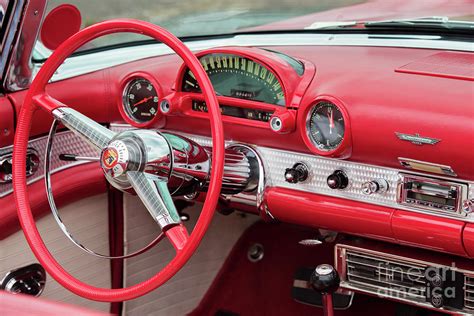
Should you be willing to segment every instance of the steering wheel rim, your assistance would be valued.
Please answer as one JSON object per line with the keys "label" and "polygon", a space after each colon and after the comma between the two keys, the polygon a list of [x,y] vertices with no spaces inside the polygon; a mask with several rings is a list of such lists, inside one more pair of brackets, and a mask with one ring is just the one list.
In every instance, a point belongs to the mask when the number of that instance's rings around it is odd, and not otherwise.
{"label": "steering wheel rim", "polygon": [[[13,187],[17,211],[21,226],[27,241],[34,254],[50,275],[66,288],[76,294],[91,300],[110,302],[124,301],[140,297],[162,285],[179,271],[190,258],[199,245],[212,220],[221,190],[224,164],[224,138],[223,127],[217,99],[211,83],[199,61],[194,55],[181,41],[168,31],[152,23],[129,19],[115,19],[93,25],[75,34],[57,48],[41,68],[31,85],[19,115],[17,129],[14,142],[13,161]],[[208,193],[198,220],[187,242],[176,248],[176,256],[160,271],[149,279],[135,285],[119,289],[112,289],[95,287],[78,280],[67,272],[54,258],[46,247],[37,229],[29,201],[26,179],[26,153],[33,114],[37,108],[41,108],[51,113],[55,108],[49,104],[40,102],[38,96],[47,96],[45,88],[52,75],[68,56],[85,43],[102,36],[120,32],[138,33],[149,36],[165,44],[179,55],[195,75],[200,85],[209,110],[213,144],[212,151],[212,166]],[[171,233],[179,235],[174,229],[170,229]]]}

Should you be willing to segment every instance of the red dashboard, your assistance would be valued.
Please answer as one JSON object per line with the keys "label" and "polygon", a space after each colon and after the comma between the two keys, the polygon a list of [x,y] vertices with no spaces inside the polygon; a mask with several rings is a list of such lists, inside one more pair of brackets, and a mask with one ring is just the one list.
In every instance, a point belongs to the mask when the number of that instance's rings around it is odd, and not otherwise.
{"label": "red dashboard", "polygon": [[[270,48],[302,60],[310,60],[305,62],[306,70],[303,78],[295,78],[293,71],[263,57],[271,53],[263,50],[259,59],[272,66],[283,82],[289,105],[277,109],[282,112],[298,109],[294,131],[284,134],[273,133],[268,125],[261,125],[249,120],[237,120],[225,117],[226,131],[228,138],[250,143],[303,152],[310,152],[302,133],[308,109],[319,97],[333,98],[342,104],[351,122],[352,144],[351,160],[384,166],[399,167],[398,156],[419,160],[430,158],[435,163],[451,166],[459,177],[469,180],[474,179],[471,162],[473,152],[464,148],[473,142],[472,105],[472,78],[465,79],[403,73],[396,71],[400,67],[415,61],[421,62],[441,53],[432,50],[396,48],[361,47],[274,47]],[[135,62],[51,84],[50,89],[52,95],[101,122],[119,122],[124,120],[120,113],[123,83],[132,73],[141,72],[154,76],[165,97],[173,97],[180,93],[176,86],[179,81],[181,63],[176,56],[163,56]],[[172,105],[178,109],[165,118],[158,119],[153,126],[205,135],[209,135],[204,113],[189,113],[186,102],[177,102]],[[435,146],[417,146],[407,141],[399,141],[396,132],[413,135],[417,134],[440,140]],[[45,134],[49,127],[48,119],[38,119],[39,123],[33,127],[33,135]],[[26,92],[19,92],[9,96],[13,103],[17,113]],[[451,61],[455,62],[470,54],[459,52],[448,52]],[[233,99],[231,102],[243,107],[256,104],[246,100]],[[238,53],[245,51],[253,57],[258,49],[237,49]],[[181,125],[182,117],[186,117],[186,126]],[[261,108],[268,108],[267,104],[257,104]],[[255,131],[261,136],[254,139]],[[186,93],[179,98],[187,98]]]}
{"label": "red dashboard", "polygon": [[[398,173],[414,173],[465,185],[464,198],[471,198],[474,175],[472,146],[474,142],[473,76],[452,76],[453,64],[462,72],[464,58],[471,58],[468,53],[419,49],[381,47],[295,46],[263,48],[228,47],[199,52],[199,58],[216,54],[237,56],[240,60],[232,66],[244,68],[243,59],[260,66],[257,77],[269,82],[272,74],[281,86],[281,101],[270,102],[256,99],[260,92],[247,87],[230,90],[229,95],[218,95],[219,102],[229,108],[222,109],[226,138],[229,142],[250,144],[261,149],[271,180],[266,186],[265,194],[269,214],[280,220],[438,250],[464,256],[474,256],[470,240],[474,239],[474,225],[466,214],[452,218],[445,213],[413,212],[410,206],[396,206]],[[130,124],[136,127],[158,128],[187,134],[204,142],[210,134],[206,111],[198,91],[183,91],[186,70],[179,58],[172,54],[136,61],[50,84],[49,93],[57,99],[99,122],[106,124]],[[129,82],[141,77],[151,82],[158,99],[145,95],[143,104],[149,101],[155,113],[149,121],[135,121],[123,106]],[[339,132],[334,116],[345,125],[340,139],[324,139],[325,143],[317,142],[308,132],[312,115],[322,118]],[[313,169],[312,180],[303,184],[285,182],[285,170],[300,160],[306,160]],[[373,174],[388,177],[391,186],[386,195],[362,195],[359,186]],[[352,181],[347,190],[330,190],[326,188],[325,178],[338,168],[348,171]],[[51,120],[45,113],[37,112],[31,137],[42,137],[50,129]],[[8,96],[17,115],[27,92],[18,92]],[[426,71],[398,71],[412,63],[425,63]],[[335,107],[317,111],[320,101],[331,102]],[[12,143],[11,134],[3,134],[1,140],[2,147]],[[4,213],[14,212],[13,204],[8,204]],[[271,126],[275,119],[279,120],[279,126]],[[9,124],[10,120],[2,120],[2,124]],[[434,58],[442,53],[444,58]],[[11,130],[10,125],[1,128]]]}

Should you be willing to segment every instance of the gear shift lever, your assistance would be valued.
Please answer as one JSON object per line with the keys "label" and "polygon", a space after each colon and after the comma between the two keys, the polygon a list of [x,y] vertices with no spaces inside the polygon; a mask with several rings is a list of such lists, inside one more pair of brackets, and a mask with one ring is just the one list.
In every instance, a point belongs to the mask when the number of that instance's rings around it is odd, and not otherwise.
{"label": "gear shift lever", "polygon": [[313,289],[318,292],[322,294],[324,314],[326,316],[334,316],[333,304],[333,300],[332,294],[338,289],[340,281],[339,275],[333,266],[327,264],[323,264],[316,267],[310,278],[310,283]]}

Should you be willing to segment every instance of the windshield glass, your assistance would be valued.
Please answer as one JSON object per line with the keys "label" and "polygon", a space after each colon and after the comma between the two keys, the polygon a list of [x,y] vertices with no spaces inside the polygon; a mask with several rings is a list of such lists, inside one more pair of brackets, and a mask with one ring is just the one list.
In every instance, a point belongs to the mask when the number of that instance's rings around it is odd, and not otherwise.
{"label": "windshield glass", "polygon": [[[179,37],[206,36],[232,33],[242,31],[249,32],[294,30],[313,29],[323,27],[327,29],[338,22],[351,21],[364,22],[439,16],[447,17],[451,20],[474,21],[474,6],[471,0],[458,0],[454,1],[438,0],[280,0],[146,0],[102,0],[98,1],[82,0],[50,0],[48,4],[48,12],[59,4],[68,3],[76,5],[82,13],[83,27],[105,20],[115,18],[133,18],[151,22],[166,28]],[[103,37],[93,42],[88,48],[106,46],[114,44],[132,42],[147,39],[138,35],[124,33]],[[48,54],[44,49],[38,48],[39,53]]]}

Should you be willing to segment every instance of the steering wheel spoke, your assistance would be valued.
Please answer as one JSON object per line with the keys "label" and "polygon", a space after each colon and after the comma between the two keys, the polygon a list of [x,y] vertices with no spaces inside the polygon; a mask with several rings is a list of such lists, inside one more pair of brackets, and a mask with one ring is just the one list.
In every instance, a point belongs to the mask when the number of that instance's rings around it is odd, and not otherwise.
{"label": "steering wheel spoke", "polygon": [[115,133],[98,123],[77,111],[68,107],[58,100],[46,93],[42,93],[33,97],[34,104],[53,114],[55,118],[98,150],[105,148],[115,135]]}
{"label": "steering wheel spoke", "polygon": [[156,176],[143,172],[133,171],[127,173],[127,177],[132,186],[150,214],[164,232],[177,252],[183,249],[188,239],[189,234],[184,226],[181,222],[179,215],[165,181]]}
{"label": "steering wheel spoke", "polygon": [[135,171],[127,172],[127,177],[132,186],[152,217],[158,224],[163,231],[169,226],[181,223],[179,215],[167,186],[167,183],[156,176],[146,173]]}
{"label": "steering wheel spoke", "polygon": [[97,149],[101,150],[106,147],[115,135],[115,133],[107,128],[75,110],[68,107],[58,107],[52,111],[53,116],[71,130]]}

